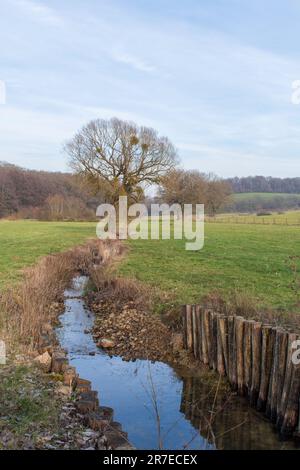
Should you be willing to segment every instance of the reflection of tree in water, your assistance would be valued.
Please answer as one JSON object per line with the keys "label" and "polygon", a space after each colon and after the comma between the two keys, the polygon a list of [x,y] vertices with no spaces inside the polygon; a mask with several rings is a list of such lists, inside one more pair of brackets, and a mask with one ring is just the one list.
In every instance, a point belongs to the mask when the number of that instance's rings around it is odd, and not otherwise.
{"label": "reflection of tree in water", "polygon": [[[219,449],[238,449],[242,450],[251,449],[270,449],[293,448],[293,442],[280,442],[276,433],[268,422],[264,421],[263,417],[250,408],[246,400],[219,389],[219,385],[206,384],[203,380],[198,377],[187,377],[183,379],[183,389],[180,410],[192,424],[196,430],[195,437],[200,433],[209,443]],[[186,448],[188,448],[190,443],[186,443]]]}

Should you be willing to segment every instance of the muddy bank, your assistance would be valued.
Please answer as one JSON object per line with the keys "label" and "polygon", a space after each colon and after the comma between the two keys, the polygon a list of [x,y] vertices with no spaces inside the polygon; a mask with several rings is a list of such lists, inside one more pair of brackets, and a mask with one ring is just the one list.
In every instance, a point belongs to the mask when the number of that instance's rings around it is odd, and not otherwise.
{"label": "muddy bank", "polygon": [[95,316],[94,324],[91,329],[95,343],[112,355],[117,355],[126,360],[142,360],[159,361],[191,368],[200,366],[183,347],[183,337],[181,332],[176,332],[166,323],[161,320],[160,316],[152,311],[149,297],[151,293],[140,292],[141,287],[133,282],[122,279],[111,279],[101,283],[101,288],[94,292],[92,283],[85,297],[86,303]]}

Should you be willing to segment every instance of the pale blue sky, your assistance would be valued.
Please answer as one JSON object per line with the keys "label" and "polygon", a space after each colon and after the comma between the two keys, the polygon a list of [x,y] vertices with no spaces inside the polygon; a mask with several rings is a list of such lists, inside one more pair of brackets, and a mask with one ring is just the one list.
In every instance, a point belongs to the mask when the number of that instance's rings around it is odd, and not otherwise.
{"label": "pale blue sky", "polygon": [[0,79],[6,82],[7,103],[0,105],[0,159],[30,168],[53,170],[66,170],[67,161],[61,150],[63,142],[88,120],[98,117],[105,118],[116,116],[156,128],[160,134],[167,135],[177,146],[183,167],[215,172],[222,176],[257,174],[280,176],[300,176],[300,106],[291,104],[292,82],[300,79],[300,0],[294,0],[16,0],[0,0]]}

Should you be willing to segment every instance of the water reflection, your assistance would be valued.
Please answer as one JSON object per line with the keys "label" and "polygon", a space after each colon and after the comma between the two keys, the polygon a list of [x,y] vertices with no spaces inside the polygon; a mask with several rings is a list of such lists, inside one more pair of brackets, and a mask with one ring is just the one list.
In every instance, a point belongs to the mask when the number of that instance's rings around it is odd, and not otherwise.
{"label": "water reflection", "polygon": [[223,392],[216,393],[217,389],[216,385],[208,386],[201,377],[184,377],[183,382],[182,398],[180,410],[191,423],[198,432],[209,442],[215,445],[217,449],[238,449],[242,450],[261,449],[292,449],[299,448],[299,444],[294,441],[281,441],[269,421],[265,420],[261,414],[250,408],[246,400]]}

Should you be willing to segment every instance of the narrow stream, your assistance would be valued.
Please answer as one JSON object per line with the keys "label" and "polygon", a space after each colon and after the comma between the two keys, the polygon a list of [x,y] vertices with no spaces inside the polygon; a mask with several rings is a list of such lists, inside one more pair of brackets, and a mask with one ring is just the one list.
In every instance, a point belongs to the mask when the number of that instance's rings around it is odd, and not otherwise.
{"label": "narrow stream", "polygon": [[[60,316],[61,327],[56,330],[61,346],[68,351],[70,363],[75,366],[81,377],[91,380],[94,389],[99,391],[100,404],[114,408],[114,419],[122,424],[124,430],[128,433],[129,439],[136,448],[141,449],[205,449],[285,449],[297,448],[295,442],[280,442],[271,425],[248,406],[246,400],[234,397],[227,403],[226,397],[218,396],[216,401],[211,386],[207,384],[201,375],[195,377],[159,362],[153,363],[143,360],[132,362],[125,362],[119,357],[112,357],[97,348],[89,331],[93,327],[94,316],[85,306],[81,297],[87,277],[76,277],[73,283],[73,287],[65,292],[65,312]],[[205,430],[203,424],[209,422],[209,412],[224,402],[224,407]],[[160,423],[159,427],[154,403],[158,405]],[[198,431],[201,423],[201,433]]]}

